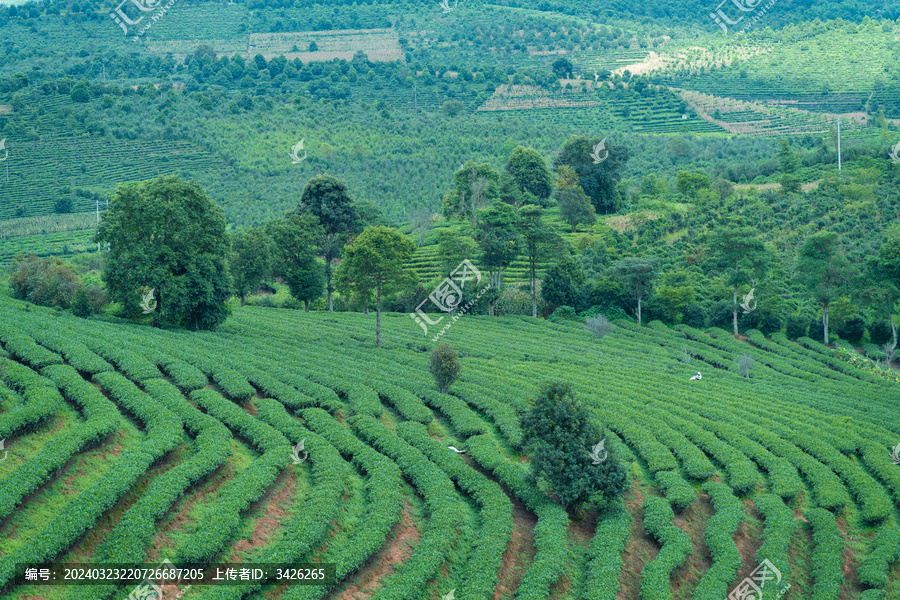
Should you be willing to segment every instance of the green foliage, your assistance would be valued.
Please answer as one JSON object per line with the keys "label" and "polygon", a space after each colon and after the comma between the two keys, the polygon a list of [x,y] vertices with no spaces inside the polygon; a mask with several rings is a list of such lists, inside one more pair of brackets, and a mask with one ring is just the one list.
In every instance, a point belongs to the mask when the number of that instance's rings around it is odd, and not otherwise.
{"label": "green foliage", "polygon": [[765,523],[765,528],[762,535],[763,542],[757,553],[757,559],[761,562],[768,559],[782,574],[784,586],[789,585],[791,578],[791,568],[788,558],[791,538],[798,524],[791,509],[786,506],[779,497],[771,494],[762,494],[755,499],[756,510],[763,516]]}
{"label": "green foliage", "polygon": [[637,257],[627,257],[616,262],[613,266],[619,279],[624,287],[628,289],[637,302],[636,316],[639,326],[641,323],[641,307],[643,298],[651,293],[654,282],[658,274],[658,262],[653,259],[645,259]]}
{"label": "green foliage", "polygon": [[804,513],[812,527],[813,551],[811,559],[811,569],[814,581],[812,592],[815,598],[823,600],[833,600],[839,597],[841,585],[844,581],[842,570],[843,560],[843,538],[833,515],[822,508],[812,508]]}
{"label": "green foliage", "polygon": [[231,236],[231,246],[232,252],[229,264],[235,290],[243,305],[247,295],[258,290],[264,279],[268,278],[272,268],[273,242],[264,229],[254,227],[239,231]]}
{"label": "green foliage", "polygon": [[134,314],[138,310],[143,288],[156,290],[157,309],[152,312],[154,322],[160,325],[199,329],[213,329],[224,321],[228,313],[226,302],[231,293],[231,278],[227,271],[228,239],[225,234],[225,219],[222,211],[195,182],[187,182],[176,176],[163,176],[154,180],[120,185],[97,230],[96,241],[109,243],[111,248],[104,269],[103,278],[110,298],[121,303],[126,314]]}
{"label": "green foliage", "polygon": [[522,146],[517,146],[510,155],[506,163],[505,170],[513,179],[520,190],[531,194],[540,200],[549,199],[552,189],[552,180],[544,159],[536,150]]}
{"label": "green foliage", "polygon": [[684,480],[678,472],[674,471],[659,471],[654,474],[655,480],[663,490],[666,498],[679,514],[685,509],[694,501],[696,494],[692,486]]}
{"label": "green foliage", "polygon": [[317,245],[326,236],[315,215],[309,214],[288,213],[285,217],[267,223],[266,229],[273,241],[273,273],[282,277],[289,287],[292,296],[303,303],[308,312],[310,303],[319,298],[322,294],[325,283],[323,267],[316,258]]}
{"label": "green foliage", "polygon": [[628,148],[623,145],[605,144],[605,149],[608,153],[608,159],[597,164],[591,157],[594,147],[600,143],[602,139],[578,135],[573,135],[563,145],[558,156],[554,161],[554,168],[569,166],[577,173],[579,185],[590,198],[591,202],[598,213],[607,214],[614,212],[619,208],[619,200],[616,188],[629,157]]}
{"label": "green foliage", "polygon": [[640,593],[643,600],[668,600],[672,598],[670,588],[670,574],[686,560],[691,551],[691,542],[687,535],[680,529],[672,524],[674,515],[668,503],[662,498],[651,496],[644,500],[644,530],[660,542],[661,548],[655,559],[645,565],[641,575]]}
{"label": "green foliage", "polygon": [[587,503],[603,507],[622,495],[627,486],[625,469],[614,455],[610,454],[598,464],[591,458],[590,451],[602,438],[602,431],[591,421],[588,411],[576,398],[570,384],[556,382],[543,384],[531,408],[522,418],[522,428],[525,435],[525,447],[530,455],[531,474],[534,479],[549,482],[551,489],[564,507],[577,508]]}
{"label": "green foliage", "polygon": [[472,457],[484,468],[489,470],[517,497],[525,503],[526,507],[537,515],[538,522],[533,531],[537,552],[532,563],[522,579],[515,595],[516,600],[539,600],[548,596],[550,587],[561,577],[566,565],[568,517],[565,510],[552,502],[534,486],[527,482],[524,469],[504,459],[496,445],[488,436],[480,435],[468,439],[467,448]]}
{"label": "green foliage", "polygon": [[597,526],[589,548],[589,560],[585,585],[585,596],[598,600],[616,600],[620,589],[619,578],[622,566],[622,553],[626,547],[634,517],[621,504],[617,504],[603,514]]}
{"label": "green foliage", "polygon": [[741,557],[733,538],[744,517],[742,504],[732,493],[728,486],[720,482],[711,481],[704,484],[703,488],[710,496],[715,513],[707,522],[704,536],[712,558],[712,565],[704,574],[694,592],[693,598],[700,600],[717,600],[727,596],[730,586],[735,579],[738,571],[741,567]]}
{"label": "green foliage", "polygon": [[345,255],[338,271],[338,278],[342,285],[367,297],[368,292],[374,290],[376,294],[376,346],[381,348],[381,316],[383,295],[388,294],[400,287],[412,283],[408,273],[402,269],[403,263],[409,260],[415,251],[415,244],[407,237],[399,233],[396,229],[379,226],[367,226],[363,232],[346,248]]}
{"label": "green foliage", "polygon": [[577,226],[581,224],[589,226],[593,226],[596,221],[596,211],[588,196],[580,186],[576,185],[565,188],[558,193],[557,199],[560,211],[560,217],[572,227],[572,233],[577,232]]}
{"label": "green foliage", "polygon": [[445,343],[441,343],[432,351],[430,361],[429,370],[434,378],[439,392],[443,394],[447,393],[450,387],[459,377],[461,366],[457,352],[449,345]]}
{"label": "green foliage", "polygon": [[28,258],[21,257],[16,260],[15,270],[11,276],[9,282],[13,297],[29,301],[42,306],[69,308],[79,288],[80,282],[70,267],[66,265],[58,258],[41,259],[31,254]]}

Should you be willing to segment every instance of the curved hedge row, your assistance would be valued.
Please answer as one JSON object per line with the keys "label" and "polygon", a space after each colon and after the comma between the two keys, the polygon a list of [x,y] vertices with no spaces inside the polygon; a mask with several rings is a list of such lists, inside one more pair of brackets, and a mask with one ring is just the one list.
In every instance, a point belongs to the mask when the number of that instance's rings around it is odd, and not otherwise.
{"label": "curved hedge row", "polygon": [[118,402],[139,419],[145,423],[147,435],[139,446],[125,451],[114,465],[108,469],[96,483],[69,503],[65,510],[54,517],[43,530],[14,552],[4,556],[0,561],[0,590],[10,582],[16,563],[31,562],[37,563],[48,562],[75,542],[89,529],[95,526],[97,520],[131,489],[150,467],[179,444],[182,430],[180,421],[174,414],[151,401],[129,381],[117,373],[105,372],[94,376],[96,381],[115,397]]}
{"label": "curved hedge row", "polygon": [[[227,429],[218,421],[203,413],[187,402],[175,386],[163,379],[152,379],[145,382],[147,393],[158,403],[176,415],[195,436],[196,450],[189,458],[152,480],[147,489],[125,513],[105,537],[103,542],[94,553],[94,562],[132,564],[144,561],[148,544],[156,533],[156,525],[186,491],[211,473],[226,461],[231,454],[229,442],[231,436]],[[73,600],[90,597],[94,600],[100,600],[114,594],[117,590],[116,586],[103,586],[91,585],[74,587],[68,597]]]}
{"label": "curved hedge row", "polygon": [[240,526],[240,513],[246,510],[250,504],[260,498],[290,461],[292,449],[287,439],[279,432],[248,414],[216,392],[209,390],[196,390],[191,395],[191,399],[199,406],[259,449],[263,454],[245,470],[224,485],[215,503],[208,508],[198,526],[196,531],[178,551],[175,562],[209,562],[224,547],[227,541]]}
{"label": "curved hedge row", "polygon": [[773,494],[761,494],[755,498],[755,509],[764,516],[765,526],[762,535],[763,542],[757,553],[757,558],[760,563],[764,560],[769,560],[782,574],[783,587],[790,583],[791,569],[788,557],[791,538],[797,526],[797,522],[791,509],[777,496]]}
{"label": "curved hedge row", "polygon": [[[303,503],[302,510],[282,527],[277,543],[263,548],[251,558],[250,563],[286,563],[301,562],[326,536],[341,507],[341,500],[351,468],[336,449],[323,438],[303,427],[287,413],[282,405],[271,399],[261,399],[255,402],[259,418],[278,430],[293,442],[305,441],[305,449],[309,452],[314,483]],[[261,589],[261,584],[249,583],[241,585],[231,585],[203,588],[202,600],[239,600],[250,593]]]}
{"label": "curved hedge row", "polygon": [[63,365],[52,365],[44,368],[44,374],[55,382],[69,398],[80,406],[86,419],[84,423],[75,428],[64,431],[50,438],[37,454],[0,481],[0,521],[8,516],[23,499],[51,478],[77,453],[94,445],[116,429],[119,423],[119,414],[115,406],[94,387],[82,379],[73,368]]}
{"label": "curved hedge row", "polygon": [[472,383],[460,381],[454,385],[453,395],[457,396],[490,416],[508,442],[514,447],[519,447],[523,439],[523,434],[519,424],[519,419],[514,409],[510,406],[494,399],[487,392],[491,387],[482,388]]}
{"label": "curved hedge row", "polygon": [[834,600],[839,597],[840,587],[844,580],[841,568],[843,564],[843,539],[836,522],[834,515],[822,508],[813,508],[804,513],[811,525],[814,546],[810,563],[814,584],[812,590],[812,596],[817,600]]}
{"label": "curved hedge row", "polygon": [[744,516],[742,503],[732,493],[728,486],[721,482],[709,481],[702,487],[710,496],[715,513],[707,522],[704,535],[712,560],[712,565],[703,575],[693,595],[693,600],[720,600],[728,595],[729,588],[741,567],[742,559],[733,538]]}
{"label": "curved hedge row", "polygon": [[69,336],[62,335],[55,330],[35,327],[30,334],[35,341],[64,356],[67,363],[80,372],[91,374],[114,370],[112,366],[82,343]]}
{"label": "curved hedge row", "polygon": [[693,442],[723,465],[728,474],[730,486],[739,494],[747,493],[756,487],[759,474],[754,463],[736,448],[721,440],[712,433],[693,423],[670,414],[667,418],[668,422],[686,435]]}
{"label": "curved hedge row", "polygon": [[618,433],[620,437],[636,450],[641,459],[646,461],[651,474],[661,471],[670,471],[678,468],[677,462],[671,451],[648,432],[646,427],[637,426],[641,419],[637,419],[628,411],[621,411],[617,409],[609,414],[607,421],[609,427]]}
{"label": "curved hedge row", "polygon": [[690,478],[703,481],[711,477],[715,474],[714,466],[705,454],[682,434],[657,418],[658,419],[646,419],[645,422],[654,432],[656,439],[668,446],[679,459],[686,475]]}
{"label": "curved hedge row", "polygon": [[691,552],[692,546],[689,538],[682,530],[672,524],[674,514],[666,499],[652,496],[646,498],[643,506],[645,514],[643,526],[645,531],[659,541],[662,547],[654,560],[646,564],[642,572],[640,591],[642,600],[671,600],[670,574],[685,561]]}
{"label": "curved hedge row", "polygon": [[357,415],[348,419],[351,425],[378,450],[395,460],[414,486],[422,493],[429,515],[427,525],[412,555],[396,574],[383,581],[372,600],[410,600],[419,596],[426,583],[446,561],[448,553],[457,536],[457,531],[463,524],[463,504],[451,480],[419,451],[405,442],[372,416]]}
{"label": "curved hedge row", "polygon": [[872,544],[872,549],[861,561],[858,571],[858,578],[860,582],[870,587],[883,589],[888,583],[891,564],[900,559],[900,528],[896,525],[883,527],[875,534]]}
{"label": "curved hedge row", "polygon": [[65,361],[61,356],[36,343],[32,337],[17,331],[7,326],[1,326],[0,331],[0,341],[11,355],[37,369],[53,364],[61,364]]}
{"label": "curved hedge row", "polygon": [[481,508],[481,527],[477,541],[469,558],[464,577],[458,590],[460,598],[475,600],[493,599],[503,555],[510,539],[513,526],[511,501],[497,484],[470,467],[458,456],[448,451],[446,445],[430,437],[425,426],[417,423],[405,422],[398,425],[397,433],[421,452],[457,483],[462,490],[473,497]]}
{"label": "curved hedge row", "polygon": [[659,471],[654,474],[655,480],[663,490],[666,498],[679,513],[689,506],[694,500],[696,496],[694,489],[690,484],[685,481],[677,471]]}
{"label": "curved hedge row", "polygon": [[386,400],[407,420],[426,424],[433,420],[433,414],[416,395],[395,385],[381,381],[375,380],[371,383],[375,390],[382,398]]}
{"label": "curved hedge row", "polygon": [[881,481],[891,490],[895,503],[900,504],[900,471],[890,458],[886,447],[875,443],[863,443],[861,447],[861,455],[862,461],[877,477]]}
{"label": "curved hedge row", "polygon": [[39,375],[29,368],[10,359],[1,359],[0,364],[0,377],[14,390],[18,391],[22,396],[24,403],[0,414],[0,439],[36,430],[45,421],[53,416],[60,408],[64,402],[54,383],[48,379]]}
{"label": "curved hedge row", "polygon": [[[362,526],[338,552],[333,561],[336,565],[336,577],[338,582],[355,571],[383,545],[393,525],[400,521],[403,507],[402,478],[400,469],[395,463],[365,444],[338,423],[323,408],[304,409],[301,414],[309,428],[323,437],[343,455],[352,458],[353,462],[370,475],[366,487],[367,495],[371,502],[360,522]],[[282,600],[310,600],[322,597],[329,589],[325,586],[289,586],[283,596]]]}
{"label": "curved hedge row", "polygon": [[487,435],[472,436],[467,441],[468,452],[482,467],[489,470],[538,517],[538,522],[533,531],[537,553],[532,564],[521,581],[515,596],[516,600],[541,600],[547,598],[550,587],[559,580],[566,567],[568,546],[567,531],[569,520],[567,513],[562,507],[554,503],[543,493],[526,481],[524,469],[504,459],[500,454],[500,450]]}
{"label": "curved hedge row", "polygon": [[189,363],[182,360],[173,358],[160,364],[162,368],[171,378],[174,384],[182,391],[187,392],[204,388],[209,382],[208,377],[199,369]]}
{"label": "curved hedge row", "polygon": [[613,508],[606,512],[598,523],[589,547],[587,572],[584,597],[593,600],[617,600],[620,586],[619,578],[623,562],[621,554],[625,549],[634,519],[620,502]]}
{"label": "curved hedge row", "polygon": [[739,428],[729,424],[703,419],[703,426],[708,428],[719,436],[725,439],[757,464],[768,472],[770,480],[770,488],[771,492],[787,500],[793,499],[800,492],[802,485],[797,469],[784,458],[775,455],[757,442],[745,436]]}
{"label": "curved hedge row", "polygon": [[125,347],[120,336],[119,343],[97,336],[84,336],[85,344],[92,350],[108,361],[113,363],[132,381],[140,382],[154,378],[162,378],[162,374],[154,363],[150,361],[140,353]]}
{"label": "curved hedge row", "polygon": [[444,394],[434,390],[425,388],[419,392],[422,396],[426,404],[438,410],[449,418],[452,427],[457,434],[464,437],[480,434],[487,433],[488,429],[482,420],[464,401],[457,397],[449,394]]}

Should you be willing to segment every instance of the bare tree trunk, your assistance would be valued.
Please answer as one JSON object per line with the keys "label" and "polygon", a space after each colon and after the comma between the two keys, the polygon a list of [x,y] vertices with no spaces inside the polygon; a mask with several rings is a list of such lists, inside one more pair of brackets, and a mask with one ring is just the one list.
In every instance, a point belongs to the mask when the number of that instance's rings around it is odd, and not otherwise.
{"label": "bare tree trunk", "polygon": [[326,257],[326,282],[327,298],[328,312],[333,314],[333,295],[332,276],[332,272],[330,260]]}
{"label": "bare tree trunk", "polygon": [[737,310],[738,302],[737,304],[738,288],[736,287],[734,288],[733,307],[733,321],[734,337],[738,336],[738,321]]}
{"label": "bare tree trunk", "polygon": [[534,262],[532,261],[530,268],[531,287],[532,307],[532,314],[533,318],[537,318],[537,308],[536,297],[536,270]]}
{"label": "bare tree trunk", "polygon": [[309,300],[304,300],[304,306],[305,312],[309,312],[310,311],[309,304]]}
{"label": "bare tree trunk", "polygon": [[641,326],[641,312],[642,296],[639,295],[637,299],[638,300],[637,311],[638,325]]}
{"label": "bare tree trunk", "polygon": [[898,343],[896,326],[893,319],[893,315],[890,315],[890,321],[892,333],[892,343],[890,347],[890,351],[888,353],[888,363],[890,363],[891,358],[895,349],[896,349]]}
{"label": "bare tree trunk", "polygon": [[381,314],[381,281],[378,281],[377,288],[377,296],[376,319],[376,347],[379,348],[381,347],[381,322],[380,318]]}
{"label": "bare tree trunk", "polygon": [[245,298],[246,296],[242,294],[241,296],[240,294],[240,303],[241,307],[244,307],[245,305]]}
{"label": "bare tree trunk", "polygon": [[829,305],[825,303],[823,311],[824,339],[825,346],[829,344]]}

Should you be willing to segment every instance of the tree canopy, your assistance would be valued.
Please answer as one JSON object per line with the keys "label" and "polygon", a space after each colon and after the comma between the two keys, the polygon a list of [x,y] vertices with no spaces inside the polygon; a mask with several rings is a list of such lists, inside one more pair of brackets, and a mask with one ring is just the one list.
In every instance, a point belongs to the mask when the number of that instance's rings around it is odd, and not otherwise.
{"label": "tree canopy", "polygon": [[211,330],[224,321],[228,314],[227,302],[232,290],[232,281],[228,269],[229,239],[225,232],[226,222],[222,211],[196,182],[186,181],[176,176],[162,176],[156,179],[120,185],[112,197],[109,208],[104,212],[94,240],[109,245],[110,249],[103,274],[109,298],[122,304],[125,314],[136,314],[145,291],[152,289],[158,306],[152,313],[155,325]]}

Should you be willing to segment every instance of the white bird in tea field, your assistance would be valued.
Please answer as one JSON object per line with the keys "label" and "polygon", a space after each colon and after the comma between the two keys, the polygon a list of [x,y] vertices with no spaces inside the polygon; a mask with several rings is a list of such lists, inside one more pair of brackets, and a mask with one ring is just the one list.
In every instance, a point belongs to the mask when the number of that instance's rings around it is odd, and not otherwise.
{"label": "white bird in tea field", "polygon": [[458,454],[466,453],[466,451],[457,449],[455,446],[448,446],[448,448],[452,450]]}
{"label": "white bird in tea field", "polygon": [[689,381],[698,380],[702,379],[701,378],[701,373],[699,372],[697,372],[697,374],[689,379]]}

